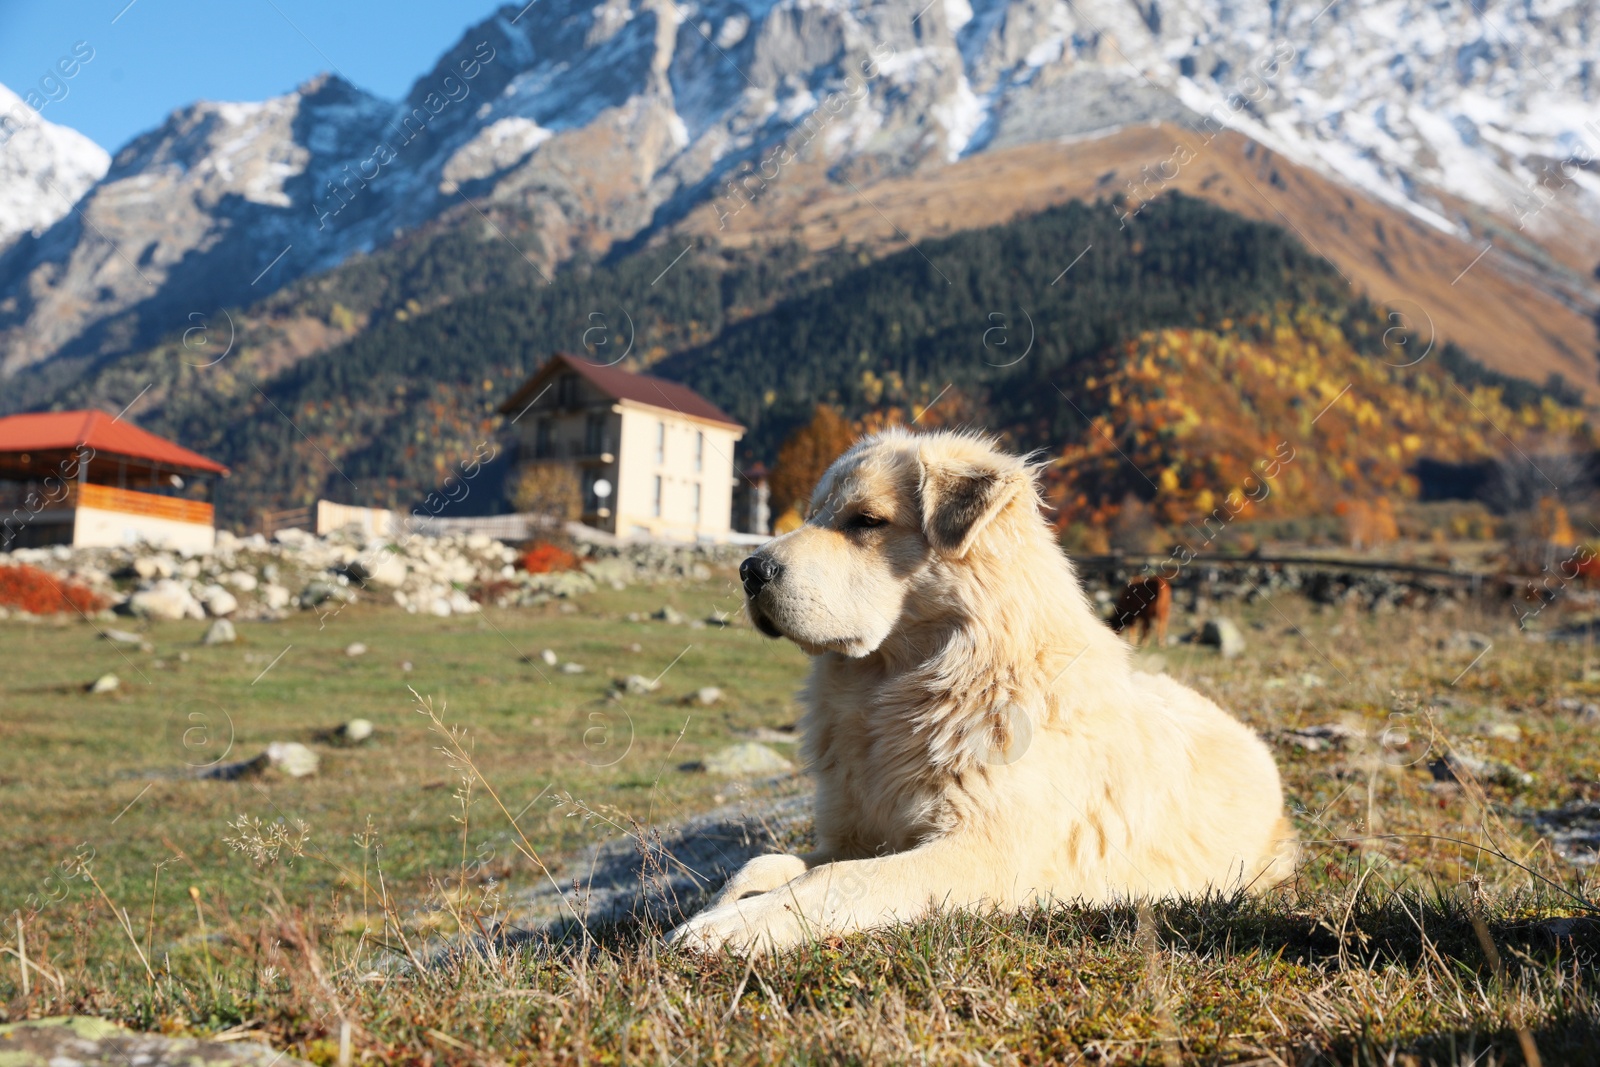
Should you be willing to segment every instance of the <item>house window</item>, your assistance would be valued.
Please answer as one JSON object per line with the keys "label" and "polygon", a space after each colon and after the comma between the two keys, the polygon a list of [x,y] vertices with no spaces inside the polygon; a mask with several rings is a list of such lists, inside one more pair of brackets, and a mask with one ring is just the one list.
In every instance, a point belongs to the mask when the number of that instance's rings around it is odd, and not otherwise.
{"label": "house window", "polygon": [[608,451],[606,438],[607,420],[606,413],[592,413],[587,416],[585,430],[585,452],[590,455],[597,455]]}
{"label": "house window", "polygon": [[656,445],[656,463],[663,466],[665,462],[667,428],[664,421],[658,421],[658,425]]}
{"label": "house window", "polygon": [[695,483],[692,488],[693,512],[694,521],[697,526],[701,523],[701,508],[702,488],[699,483]]}
{"label": "house window", "polygon": [[535,458],[543,459],[551,457],[553,453],[551,437],[552,430],[550,419],[542,417],[536,421],[535,440]]}
{"label": "house window", "polygon": [[703,459],[705,440],[703,431],[697,431],[694,460],[694,468],[697,473],[703,470]]}
{"label": "house window", "polygon": [[572,374],[563,374],[558,377],[556,384],[556,406],[562,410],[577,406],[577,377]]}
{"label": "house window", "polygon": [[653,515],[658,518],[662,516],[663,512],[663,476],[657,475],[654,480]]}

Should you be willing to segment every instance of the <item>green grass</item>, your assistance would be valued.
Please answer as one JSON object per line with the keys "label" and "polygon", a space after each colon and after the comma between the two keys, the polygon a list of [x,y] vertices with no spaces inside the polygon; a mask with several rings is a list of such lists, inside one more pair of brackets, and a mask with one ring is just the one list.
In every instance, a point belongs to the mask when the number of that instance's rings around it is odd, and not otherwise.
{"label": "green grass", "polygon": [[[1019,916],[945,914],[885,933],[827,940],[758,964],[665,951],[651,929],[626,924],[563,944],[493,944],[417,970],[407,964],[508,913],[544,876],[527,851],[564,882],[581,847],[602,835],[711,808],[736,790],[679,766],[726,744],[734,730],[791,723],[804,657],[743,627],[697,629],[624,619],[670,602],[693,619],[736,604],[726,575],[711,584],[596,593],[563,614],[557,606],[438,621],[362,605],[329,619],[241,625],[241,646],[201,648],[199,622],[151,627],[152,653],[119,652],[82,623],[1,623],[0,900],[23,921],[30,955],[45,965],[23,998],[14,954],[0,957],[0,993],[6,1020],[81,1011],[175,1033],[248,1032],[321,1063],[335,1061],[340,1020],[351,1023],[358,1055],[382,1062],[1167,1062],[1516,1063],[1532,1041],[1547,1063],[1600,1063],[1599,923],[1586,917],[1592,887],[1525,826],[1527,811],[1600,796],[1596,727],[1556,704],[1563,695],[1600,702],[1600,672],[1583,645],[1529,642],[1510,629],[1511,611],[1370,615],[1288,599],[1227,607],[1244,625],[1250,650],[1233,662],[1185,645],[1160,652],[1161,664],[1271,736],[1307,847],[1299,878],[1267,899],[1161,902],[1147,909],[1042,908]],[[251,756],[272,740],[305,740],[323,755],[322,772],[303,780],[195,781],[170,773],[211,759],[232,723],[231,759]],[[1435,783],[1425,762],[1447,748],[1513,764],[1535,774],[1530,785]],[[1339,720],[1356,732],[1342,747],[1306,752],[1286,732]],[[318,731],[360,715],[379,727],[368,745],[344,749],[316,741]],[[262,865],[226,843],[273,829],[290,844]],[[613,678],[666,671],[657,693],[608,699]],[[1496,644],[1482,659],[1440,645],[1456,629],[1483,630]],[[460,730],[460,751],[418,711],[412,688]],[[109,669],[125,680],[119,694],[90,697],[82,687]],[[564,676],[535,659],[548,646],[588,671]],[[725,699],[709,709],[681,701],[704,684],[722,687]],[[1410,733],[1408,748],[1384,748],[1376,739],[1391,726]],[[208,712],[219,733],[183,737]],[[1567,606],[1558,602],[1537,620],[1553,626]]]}

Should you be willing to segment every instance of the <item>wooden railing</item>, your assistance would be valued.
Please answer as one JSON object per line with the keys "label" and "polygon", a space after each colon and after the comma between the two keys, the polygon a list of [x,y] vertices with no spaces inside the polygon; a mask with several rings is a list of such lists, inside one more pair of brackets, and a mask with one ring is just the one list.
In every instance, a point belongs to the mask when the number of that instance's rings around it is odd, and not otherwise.
{"label": "wooden railing", "polygon": [[140,515],[180,522],[209,526],[214,524],[214,509],[211,503],[133,491],[110,486],[90,483],[72,486],[65,505],[93,508],[120,513]]}

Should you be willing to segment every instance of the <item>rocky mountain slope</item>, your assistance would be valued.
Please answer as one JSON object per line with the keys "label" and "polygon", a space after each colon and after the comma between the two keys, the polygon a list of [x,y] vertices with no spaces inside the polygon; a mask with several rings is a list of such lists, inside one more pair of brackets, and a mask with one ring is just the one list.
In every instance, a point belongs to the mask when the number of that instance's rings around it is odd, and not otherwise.
{"label": "rocky mountain slope", "polygon": [[106,173],[110,160],[103,149],[77,131],[50,122],[4,85],[0,85],[0,250],[24,233],[40,233],[69,213],[74,203]]}
{"label": "rocky mountain slope", "polygon": [[[463,36],[397,105],[328,76],[263,104],[194,104],[127,146],[73,214],[0,255],[0,374],[61,357],[111,359],[186,327],[189,315],[250,302],[436,219],[492,232],[546,276],[567,262],[651,239],[701,206],[719,235],[808,164],[820,166],[831,193],[875,201],[879,183],[924,175],[935,185],[952,162],[1032,145],[1077,145],[1162,119],[1195,134],[1188,149],[1125,159],[1111,188],[1135,205],[1185,178],[1233,128],[1299,165],[1454,240],[1471,241],[1502,274],[1579,322],[1600,302],[1592,273],[1600,213],[1592,54],[1597,25],[1595,0],[1551,0],[1522,4],[1436,5],[1418,0],[1242,5],[1215,0],[915,1],[710,0],[691,9],[661,0],[549,1],[523,9],[508,6]],[[1535,338],[1539,373],[1580,357]],[[1272,208],[1297,226],[1294,207]]]}

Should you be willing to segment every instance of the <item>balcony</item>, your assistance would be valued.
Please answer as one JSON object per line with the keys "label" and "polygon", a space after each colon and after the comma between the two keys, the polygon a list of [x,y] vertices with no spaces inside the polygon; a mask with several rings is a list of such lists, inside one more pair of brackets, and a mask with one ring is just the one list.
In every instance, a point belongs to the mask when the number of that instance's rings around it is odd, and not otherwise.
{"label": "balcony", "polygon": [[196,525],[214,526],[214,507],[206,502],[128,490],[106,485],[69,483],[66,499],[51,506],[55,508],[88,508],[124,514],[137,515]]}

